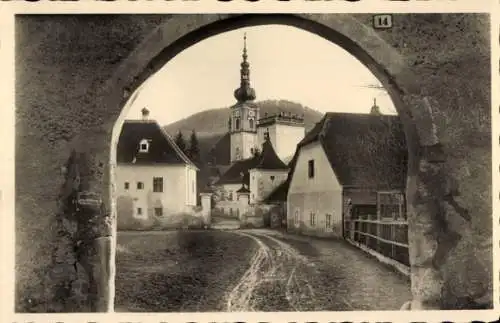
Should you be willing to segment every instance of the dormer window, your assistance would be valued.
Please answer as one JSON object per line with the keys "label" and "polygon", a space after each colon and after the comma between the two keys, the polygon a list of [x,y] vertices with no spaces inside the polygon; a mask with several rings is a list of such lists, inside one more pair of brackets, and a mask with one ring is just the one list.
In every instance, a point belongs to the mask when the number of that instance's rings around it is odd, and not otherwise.
{"label": "dormer window", "polygon": [[139,152],[146,153],[149,151],[149,144],[148,140],[144,139],[143,138],[140,142],[139,147]]}

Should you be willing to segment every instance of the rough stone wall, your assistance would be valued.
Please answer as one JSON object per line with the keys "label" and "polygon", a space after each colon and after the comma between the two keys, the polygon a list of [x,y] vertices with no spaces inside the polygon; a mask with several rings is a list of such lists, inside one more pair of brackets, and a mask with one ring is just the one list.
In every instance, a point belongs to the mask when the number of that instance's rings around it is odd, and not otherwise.
{"label": "rough stone wall", "polygon": [[[65,179],[62,169],[70,156],[73,148],[86,152],[93,176],[89,177],[89,185],[93,191],[101,194],[106,207],[110,207],[108,199],[108,178],[109,148],[112,128],[120,111],[121,106],[110,106],[98,101],[95,95],[117,66],[155,26],[169,18],[162,16],[132,17],[107,15],[103,17],[81,16],[17,16],[16,21],[16,157],[16,311],[73,311],[78,309],[53,299],[43,286],[52,285],[56,278],[47,278],[55,249],[64,243],[69,243],[65,249],[66,261],[71,264],[73,241],[67,241],[58,236],[58,196]],[[64,272],[60,275],[62,281],[69,280],[73,273]],[[79,310],[90,310],[86,304]]]}
{"label": "rough stone wall", "polygon": [[[296,24],[308,28],[308,19],[341,32],[367,52],[358,53],[389,88],[397,107],[408,109],[399,111],[410,139],[409,182],[410,243],[413,248],[412,289],[415,300],[412,308],[469,308],[492,302],[492,257],[490,71],[489,18],[485,15],[395,15],[393,29],[380,31],[372,30],[370,15],[308,15]],[[86,177],[86,188],[100,195],[109,210],[109,151],[113,126],[132,86],[136,86],[157,67],[148,63],[163,47],[187,32],[228,17],[224,15],[205,16],[197,15],[174,18],[170,16],[52,16],[17,16],[16,24],[16,311],[71,311],[95,309],[97,305],[63,302],[69,291],[79,289],[68,285],[76,281],[74,272],[62,271],[61,278],[48,275],[55,267],[53,255],[62,253],[63,263],[74,264],[74,235],[80,230],[73,219],[70,226],[64,226],[58,204],[60,188],[67,180],[61,169],[74,151],[82,156],[89,171]],[[62,287],[56,294],[48,292],[57,280]],[[89,270],[80,270],[82,283],[88,280]],[[82,294],[92,295],[100,293],[81,286]],[[176,25],[161,25],[178,18]],[[156,26],[163,27],[154,33]]]}
{"label": "rough stone wall", "polygon": [[[418,234],[409,234],[414,244],[420,244],[426,251],[413,259],[413,264],[422,264],[431,261],[441,271],[443,286],[440,295],[445,302],[438,302],[442,308],[456,308],[480,306],[475,302],[492,306],[492,241],[491,168],[491,128],[489,19],[487,15],[458,15],[427,15],[395,16],[395,28],[379,34],[399,50],[418,77],[418,88],[405,98],[409,104],[421,109],[431,108],[435,126],[425,133],[425,127],[419,132],[421,145],[441,145],[443,159],[434,157],[423,149],[417,180],[417,192],[408,192],[415,195],[414,215],[410,220],[410,232],[427,224],[420,212],[433,212],[434,228],[440,228],[442,234],[435,234],[434,242],[423,243],[423,230]],[[419,279],[412,279],[412,289],[423,289]],[[429,195],[441,202],[436,209],[429,208],[433,203]],[[418,112],[416,108],[412,113],[414,120],[418,120]],[[436,135],[432,139],[427,136],[435,131]],[[426,259],[426,254],[434,253],[433,257]]]}

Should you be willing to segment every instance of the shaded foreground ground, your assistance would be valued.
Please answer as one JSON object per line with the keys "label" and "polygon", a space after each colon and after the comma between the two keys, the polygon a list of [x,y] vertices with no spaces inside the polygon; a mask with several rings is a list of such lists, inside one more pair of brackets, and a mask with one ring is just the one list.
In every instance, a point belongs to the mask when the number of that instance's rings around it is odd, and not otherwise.
{"label": "shaded foreground ground", "polygon": [[118,233],[116,297],[116,311],[153,311],[161,312],[184,311],[300,311],[379,310],[398,310],[406,300],[411,298],[409,280],[368,255],[340,240],[323,240],[291,235],[268,230],[240,230],[236,231],[202,231],[138,233]]}
{"label": "shaded foreground ground", "polygon": [[117,244],[115,291],[115,311],[120,312],[124,311],[139,312],[168,312],[219,311],[224,309],[225,292],[231,289],[244,273],[248,266],[251,256],[255,253],[257,245],[249,238],[226,232],[210,231],[170,231],[168,232],[119,232]]}

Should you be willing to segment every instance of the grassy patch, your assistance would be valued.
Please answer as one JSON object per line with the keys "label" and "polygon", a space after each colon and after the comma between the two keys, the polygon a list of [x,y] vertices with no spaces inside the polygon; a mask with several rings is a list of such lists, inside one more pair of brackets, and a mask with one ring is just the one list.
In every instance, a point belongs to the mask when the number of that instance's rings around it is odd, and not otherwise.
{"label": "grassy patch", "polygon": [[233,288],[235,284],[248,268],[250,259],[257,247],[251,239],[228,232],[210,231],[177,231],[167,232],[121,233],[118,237],[116,288],[116,311],[149,312],[169,312],[218,311],[223,310],[225,293]]}

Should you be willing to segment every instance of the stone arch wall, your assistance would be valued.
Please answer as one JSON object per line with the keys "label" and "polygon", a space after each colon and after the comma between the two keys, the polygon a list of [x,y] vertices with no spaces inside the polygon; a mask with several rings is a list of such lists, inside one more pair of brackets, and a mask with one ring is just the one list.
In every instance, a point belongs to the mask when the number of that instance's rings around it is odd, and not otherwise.
{"label": "stone arch wall", "polygon": [[[367,66],[387,88],[404,123],[410,152],[408,190],[412,268],[413,308],[456,308],[474,306],[472,301],[491,304],[491,188],[481,184],[491,183],[491,123],[489,119],[489,45],[487,37],[489,23],[487,15],[395,15],[396,27],[388,31],[376,31],[371,26],[371,16],[363,14],[302,14],[298,15],[234,15],[124,16],[88,23],[87,18],[19,18],[21,43],[45,37],[41,56],[33,51],[39,48],[30,43],[31,51],[17,53],[23,62],[16,65],[19,81],[17,90],[32,76],[38,83],[49,80],[50,58],[57,58],[56,65],[60,74],[53,82],[58,86],[66,85],[66,92],[49,92],[49,97],[66,100],[62,107],[53,106],[42,97],[40,103],[19,92],[16,134],[17,145],[22,151],[37,146],[39,153],[46,154],[57,146],[57,158],[41,157],[36,166],[23,159],[27,154],[16,154],[16,169],[29,166],[21,172],[16,172],[17,190],[17,203],[24,213],[16,212],[19,234],[17,267],[27,264],[33,268],[18,269],[24,279],[41,279],[21,251],[26,248],[26,222],[30,230],[37,230],[35,225],[25,220],[33,214],[27,208],[28,202],[35,206],[46,205],[46,226],[61,216],[54,216],[56,195],[53,184],[63,182],[63,178],[35,177],[35,171],[50,163],[60,164],[73,151],[85,167],[79,167],[78,182],[100,195],[111,209],[113,154],[118,128],[111,129],[125,117],[120,112],[133,90],[172,57],[196,41],[224,31],[249,25],[276,23],[291,25],[311,31],[342,46]],[[77,301],[73,303],[63,302],[60,289],[39,297],[46,302],[35,310],[76,310],[86,307]],[[76,39],[80,52],[91,57],[72,56],[72,50],[61,44],[62,35],[71,38],[86,33]],[[32,119],[29,114],[37,111],[37,103],[54,113],[48,116],[50,127],[45,126],[47,118]],[[109,307],[105,297],[110,291],[103,289],[93,308],[101,311]],[[42,245],[57,249],[62,238],[56,234],[43,239]],[[21,281],[18,285],[18,309],[23,310],[23,295],[29,291]],[[76,282],[79,272],[64,271],[61,281]],[[48,185],[30,190],[28,183],[31,177]],[[103,45],[111,40],[115,50],[100,51],[91,45]],[[53,25],[38,33],[33,32],[44,19]],[[54,280],[48,270],[45,280],[50,288]],[[78,295],[78,288],[70,284],[68,294]],[[42,90],[32,85],[26,85],[35,95]],[[77,73],[69,68],[76,63],[83,67]],[[64,110],[69,104],[75,104],[80,112],[74,115],[74,107]],[[464,72],[476,81],[471,83],[462,76]],[[68,267],[73,260],[69,257],[61,261]],[[464,97],[452,91],[468,91]],[[52,200],[51,207],[43,200],[47,197]],[[43,134],[51,134],[52,140],[44,139]],[[83,94],[78,87],[87,85]],[[483,253],[476,254],[479,244]],[[456,266],[465,261],[469,266]],[[47,268],[56,267],[50,261]],[[474,58],[474,69],[469,65]],[[472,152],[471,158],[463,152]],[[84,280],[89,271],[83,271]],[[106,278],[99,284],[106,285]]]}

